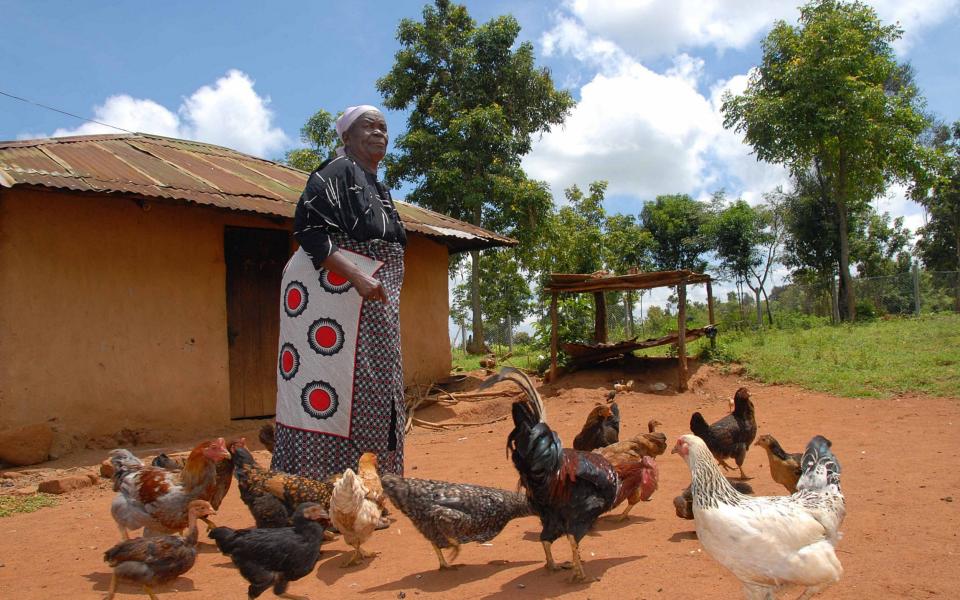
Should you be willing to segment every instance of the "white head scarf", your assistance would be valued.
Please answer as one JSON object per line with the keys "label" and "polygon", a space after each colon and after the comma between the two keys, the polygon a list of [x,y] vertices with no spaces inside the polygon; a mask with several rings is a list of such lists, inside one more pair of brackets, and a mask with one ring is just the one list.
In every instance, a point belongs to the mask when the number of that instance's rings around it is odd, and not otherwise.
{"label": "white head scarf", "polygon": [[[382,112],[377,108],[371,105],[360,105],[346,108],[342,115],[336,120],[335,129],[342,143],[344,135],[357,118],[368,112],[374,112],[382,116]],[[337,156],[344,156],[344,147],[341,146],[336,149]]]}

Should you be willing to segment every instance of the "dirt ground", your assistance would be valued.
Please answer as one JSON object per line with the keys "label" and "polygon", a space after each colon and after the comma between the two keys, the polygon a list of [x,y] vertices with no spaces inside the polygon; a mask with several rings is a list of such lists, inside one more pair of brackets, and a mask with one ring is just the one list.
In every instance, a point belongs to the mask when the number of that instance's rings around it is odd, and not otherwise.
{"label": "dirt ground", "polygon": [[[845,399],[785,386],[766,386],[695,364],[689,393],[651,392],[651,383],[675,383],[673,371],[663,363],[639,362],[626,370],[583,371],[543,387],[550,423],[569,445],[590,408],[604,398],[613,380],[634,378],[638,391],[620,395],[623,438],[645,428],[648,418],[660,419],[671,443],[686,431],[691,411],[701,410],[710,422],[722,416],[736,387],[748,385],[756,406],[760,433],[773,433],[788,451],[800,451],[814,433],[828,436],[843,467],[843,484],[848,510],[838,554],[846,570],[842,581],[820,597],[832,599],[960,597],[960,569],[958,563],[960,520],[960,436],[953,422],[960,421],[960,400],[905,396],[890,400]],[[587,575],[595,581],[580,585],[568,583],[569,573],[546,573],[536,517],[515,520],[489,545],[464,545],[454,572],[440,572],[430,546],[401,514],[389,529],[377,532],[366,547],[381,554],[360,567],[340,568],[346,547],[340,539],[325,544],[316,573],[292,584],[289,592],[314,598],[554,598],[654,598],[694,599],[741,597],[737,580],[700,549],[692,522],[676,518],[671,500],[690,480],[684,461],[669,453],[660,458],[660,488],[651,501],[635,508],[627,524],[602,520],[581,545]],[[119,539],[108,509],[113,493],[107,482],[64,496],[58,506],[0,520],[0,599],[105,598],[110,576],[101,554]],[[407,475],[513,488],[518,478],[503,449],[511,425],[508,418],[489,425],[440,432],[416,428],[407,439]],[[246,584],[228,560],[201,534],[201,553],[194,568],[159,594],[161,598],[208,599],[245,598]],[[502,399],[426,408],[417,415],[428,421],[458,420],[481,421],[509,415],[509,402]],[[784,490],[770,479],[765,452],[756,447],[748,454],[746,469],[758,494],[781,494]],[[237,527],[253,525],[234,485],[220,510],[217,523]],[[146,597],[128,583],[122,586],[117,598]],[[104,451],[73,456],[71,460],[96,464]],[[559,560],[569,559],[569,547],[561,540],[553,551]],[[267,452],[260,451],[257,459],[268,461]],[[257,440],[253,428],[247,440]]]}

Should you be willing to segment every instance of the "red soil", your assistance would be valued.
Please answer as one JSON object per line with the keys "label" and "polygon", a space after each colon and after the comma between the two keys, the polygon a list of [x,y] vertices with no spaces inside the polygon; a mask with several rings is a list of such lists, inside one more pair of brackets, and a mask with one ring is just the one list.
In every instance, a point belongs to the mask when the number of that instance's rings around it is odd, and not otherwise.
{"label": "red soil", "polygon": [[[550,423],[569,444],[593,403],[603,399],[615,379],[635,379],[637,391],[618,396],[624,437],[645,429],[646,420],[657,417],[671,442],[686,431],[691,411],[701,410],[710,422],[722,416],[736,387],[748,385],[756,405],[760,433],[772,433],[788,451],[800,451],[814,433],[829,437],[843,466],[843,482],[848,511],[838,552],[846,572],[841,582],[820,596],[825,599],[960,597],[960,541],[960,472],[957,468],[960,440],[953,422],[960,422],[960,400],[907,396],[890,400],[846,399],[785,386],[765,386],[695,365],[689,393],[649,392],[651,383],[664,382],[672,388],[675,378],[668,366],[645,363],[629,372],[611,370],[580,372],[543,388]],[[689,483],[689,473],[680,458],[668,454],[660,458],[660,488],[651,502],[637,506],[626,524],[603,520],[581,545],[589,584],[568,583],[569,573],[546,573],[536,517],[514,521],[491,545],[465,545],[453,572],[440,572],[430,546],[401,514],[389,529],[376,532],[366,547],[381,554],[362,566],[342,569],[346,548],[341,539],[326,544],[316,573],[291,585],[290,592],[316,598],[429,598],[738,598],[741,592],[737,580],[700,549],[692,523],[675,517],[671,499]],[[101,556],[119,537],[108,510],[113,493],[107,482],[64,496],[58,506],[0,520],[0,598],[104,598],[111,575]],[[439,432],[416,428],[407,439],[407,475],[514,488],[518,478],[504,452],[510,418],[489,425]],[[232,566],[201,533],[202,551],[194,568],[160,593],[160,598],[209,599],[245,597],[246,584]],[[428,421],[482,421],[509,414],[509,400],[498,399],[423,409],[417,415]],[[744,465],[758,494],[781,494],[784,490],[770,479],[765,451],[753,447]],[[253,525],[233,486],[216,519],[219,524],[241,527]],[[101,451],[73,456],[70,460],[95,464],[106,453]],[[122,584],[117,598],[146,597],[137,588]],[[562,539],[553,550],[559,560],[569,559],[569,548]],[[187,441],[169,451],[189,448]],[[256,441],[255,428],[246,435]]]}

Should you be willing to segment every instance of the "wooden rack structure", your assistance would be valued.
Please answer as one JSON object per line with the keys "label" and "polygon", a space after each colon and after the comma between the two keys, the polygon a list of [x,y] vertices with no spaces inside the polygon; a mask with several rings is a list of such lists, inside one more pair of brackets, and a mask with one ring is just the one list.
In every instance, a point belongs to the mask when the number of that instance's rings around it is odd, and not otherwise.
{"label": "wooden rack structure", "polygon": [[[704,335],[712,336],[716,334],[711,276],[686,270],[614,275],[602,272],[593,274],[572,274],[554,273],[546,290],[551,293],[551,354],[550,381],[555,380],[557,372],[558,334],[558,298],[561,293],[593,293],[595,308],[595,331],[593,344],[564,344],[564,350],[572,356],[575,364],[583,364],[600,361],[638,349],[674,343],[678,345],[678,391],[687,390],[687,366],[686,343]],[[634,339],[614,344],[607,343],[606,308],[604,292],[638,290],[673,286],[677,287],[678,305],[678,325],[676,334],[640,341]],[[686,285],[701,283],[706,284],[709,326],[688,330],[686,326]]]}

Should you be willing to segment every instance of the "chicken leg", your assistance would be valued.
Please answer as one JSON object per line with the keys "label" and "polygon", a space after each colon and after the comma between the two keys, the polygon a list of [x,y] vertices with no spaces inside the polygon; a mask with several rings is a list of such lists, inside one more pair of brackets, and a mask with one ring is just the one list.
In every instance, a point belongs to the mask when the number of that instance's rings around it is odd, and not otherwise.
{"label": "chicken leg", "polygon": [[447,561],[440,548],[436,544],[431,544],[434,550],[438,557],[440,564],[440,570],[446,570],[453,569],[453,567],[447,563]]}
{"label": "chicken leg", "polygon": [[143,589],[148,595],[151,600],[159,600],[158,598],[153,592],[152,588],[148,585],[143,585]]}
{"label": "chicken leg", "polygon": [[632,509],[640,500],[639,493],[634,493],[628,498],[627,505],[625,509],[615,520],[620,522],[625,521],[629,518],[629,514]]}
{"label": "chicken leg", "polygon": [[561,570],[563,568],[556,564],[553,557],[551,548],[552,542],[542,541],[542,544],[544,549],[546,560],[545,568],[548,570],[553,571]]}
{"label": "chicken leg", "polygon": [[573,575],[571,581],[575,583],[581,583],[586,581],[586,577],[583,568],[580,556],[578,544],[574,536],[568,533],[567,537],[571,545],[573,566]]}
{"label": "chicken leg", "polygon": [[363,559],[377,556],[376,552],[364,550],[360,545],[355,548],[351,558],[341,565],[341,568],[345,568],[357,564],[361,563]]}
{"label": "chicken leg", "polygon": [[112,574],[107,600],[113,600],[116,593],[117,584],[118,582],[118,578],[116,572]]}
{"label": "chicken leg", "polygon": [[824,590],[832,584],[830,583],[820,585],[807,587],[803,592],[796,600],[807,600],[818,594]]}

